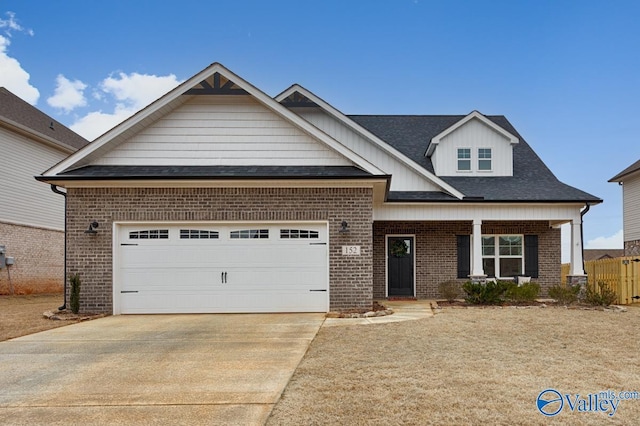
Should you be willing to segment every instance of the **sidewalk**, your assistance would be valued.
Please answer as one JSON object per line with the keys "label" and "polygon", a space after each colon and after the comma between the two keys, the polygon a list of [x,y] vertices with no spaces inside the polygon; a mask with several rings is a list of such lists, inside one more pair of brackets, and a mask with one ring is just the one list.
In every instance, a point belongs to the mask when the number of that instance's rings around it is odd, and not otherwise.
{"label": "sidewalk", "polygon": [[393,301],[382,300],[381,302],[385,307],[393,309],[394,313],[390,315],[380,317],[358,318],[326,318],[322,327],[328,327],[354,325],[363,325],[387,323],[416,320],[435,316],[431,307],[432,302],[435,306],[435,301],[429,300]]}

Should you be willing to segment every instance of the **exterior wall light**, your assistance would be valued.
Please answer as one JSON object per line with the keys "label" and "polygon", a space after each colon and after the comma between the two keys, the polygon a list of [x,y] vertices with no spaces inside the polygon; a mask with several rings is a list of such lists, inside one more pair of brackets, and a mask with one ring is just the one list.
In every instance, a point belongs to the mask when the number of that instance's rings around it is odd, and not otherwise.
{"label": "exterior wall light", "polygon": [[94,235],[98,233],[99,232],[95,229],[99,227],[99,225],[97,221],[94,221],[90,223],[88,229],[83,232],[86,234],[90,234]]}
{"label": "exterior wall light", "polygon": [[349,226],[347,222],[343,220],[341,223],[341,226],[339,230],[340,233],[345,233],[349,232]]}

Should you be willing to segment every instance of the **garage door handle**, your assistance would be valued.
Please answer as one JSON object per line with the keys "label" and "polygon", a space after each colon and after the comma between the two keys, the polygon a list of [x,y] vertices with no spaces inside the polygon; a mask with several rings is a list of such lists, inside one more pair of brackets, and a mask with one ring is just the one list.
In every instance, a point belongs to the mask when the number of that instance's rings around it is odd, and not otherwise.
{"label": "garage door handle", "polygon": [[125,291],[121,291],[121,293],[138,293],[138,291],[127,290]]}
{"label": "garage door handle", "polygon": [[226,282],[227,284],[227,272],[222,272],[221,275],[221,283],[225,284]]}
{"label": "garage door handle", "polygon": [[309,243],[309,245],[324,245],[328,244],[325,242],[321,242],[323,243]]}
{"label": "garage door handle", "polygon": [[325,292],[328,290],[324,289],[311,289],[308,291],[315,292]]}

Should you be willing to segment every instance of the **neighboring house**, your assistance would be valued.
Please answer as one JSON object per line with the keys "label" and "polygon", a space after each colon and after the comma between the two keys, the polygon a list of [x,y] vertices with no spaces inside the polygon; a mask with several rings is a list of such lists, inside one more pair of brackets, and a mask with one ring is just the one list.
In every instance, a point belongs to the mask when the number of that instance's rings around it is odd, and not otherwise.
{"label": "neighboring house", "polygon": [[216,62],[37,178],[68,189],[68,273],[79,273],[82,281],[81,310],[114,313],[340,311],[371,308],[373,300],[389,297],[438,297],[441,281],[530,275],[546,289],[560,281],[560,224],[572,223],[572,276],[582,281],[581,213],[584,207],[602,200],[558,181],[504,116],[486,116],[475,111],[465,116],[347,116],[298,84],[272,98]]}
{"label": "neighboring house", "polygon": [[34,176],[40,174],[42,170],[66,158],[70,154],[87,145],[88,141],[2,87],[0,91],[0,199],[0,246],[6,246],[6,255],[15,258],[15,264],[8,270],[4,267],[0,269],[0,293],[6,293],[9,288],[9,277],[16,291],[20,293],[58,291],[62,288],[64,266],[64,197],[53,192],[49,187],[34,180]]}
{"label": "neighboring house", "polygon": [[624,256],[624,249],[583,249],[584,257],[584,261],[589,261],[607,259],[615,258]]}
{"label": "neighboring house", "polygon": [[622,186],[623,192],[623,226],[624,244],[625,256],[632,256],[640,255],[640,159],[609,180],[609,182],[617,182]]}

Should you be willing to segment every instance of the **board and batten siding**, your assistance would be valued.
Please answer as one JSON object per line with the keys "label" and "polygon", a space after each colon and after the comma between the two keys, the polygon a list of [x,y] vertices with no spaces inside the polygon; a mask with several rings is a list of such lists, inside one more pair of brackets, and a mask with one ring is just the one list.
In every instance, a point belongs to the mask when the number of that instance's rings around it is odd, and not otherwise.
{"label": "board and batten siding", "polygon": [[640,240],[640,173],[634,177],[628,180],[625,180],[623,184],[623,203],[624,241],[631,241]]}
{"label": "board and batten siding", "polygon": [[[477,119],[472,119],[442,139],[436,148],[432,156],[432,161],[436,175],[441,176],[513,176],[513,152],[511,143],[508,139]],[[457,148],[471,148],[471,170],[462,172],[457,171]],[[478,171],[478,148],[492,148],[492,171]]]}
{"label": "board and batten siding", "polygon": [[208,165],[287,166],[291,165],[340,166],[352,166],[351,162],[248,96],[218,96],[195,96],[170,113],[162,117],[97,160],[92,164],[107,165]]}
{"label": "board and batten siding", "polygon": [[0,221],[6,221],[26,225],[43,227],[64,230],[64,197],[52,192],[49,185],[36,181],[34,177],[40,174],[65,158],[68,154],[32,140],[26,137],[0,127]]}
{"label": "board and batten siding", "polygon": [[441,189],[400,161],[394,158],[388,153],[344,124],[322,111],[296,107],[295,112],[360,156],[367,159],[386,173],[392,175],[391,186],[391,191],[441,191]]}

